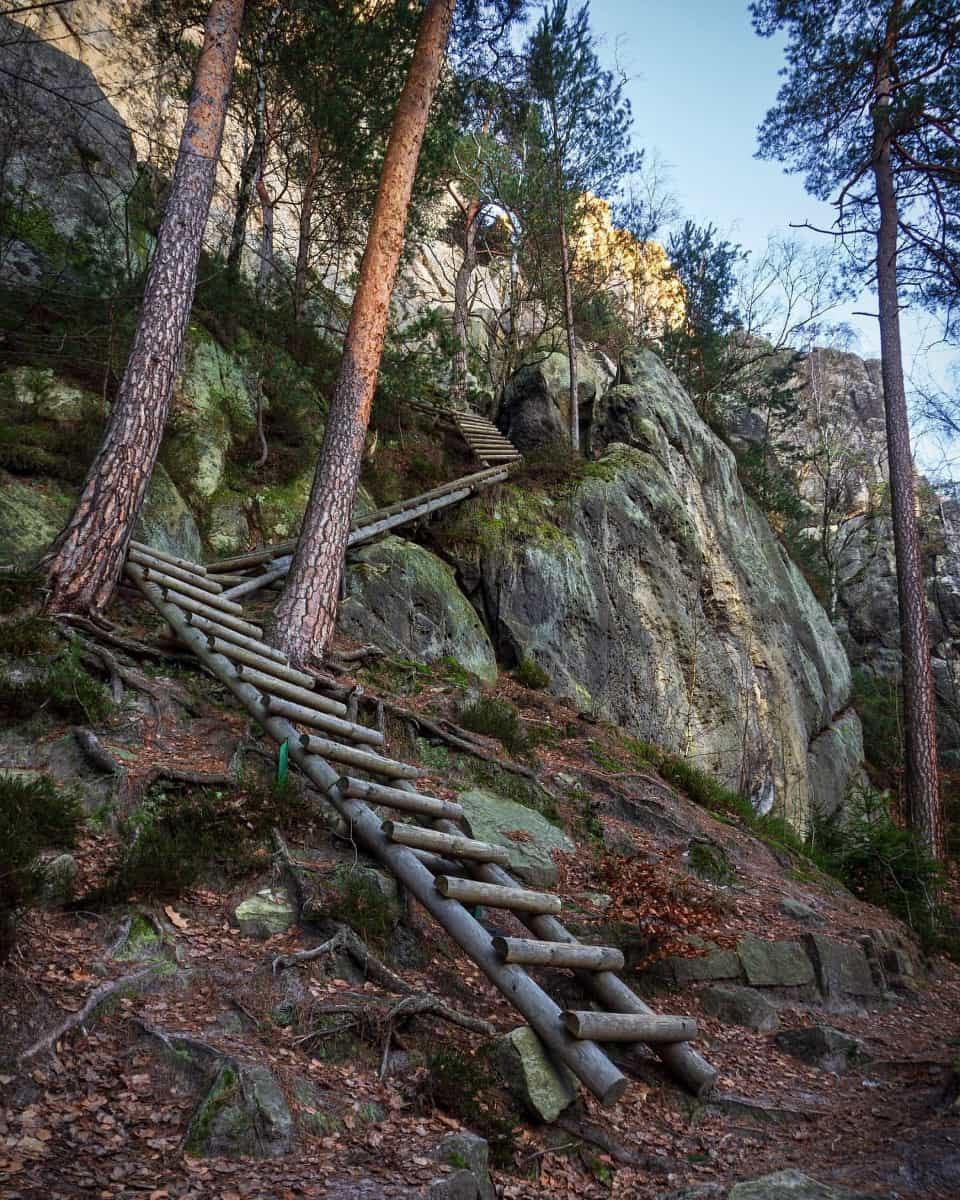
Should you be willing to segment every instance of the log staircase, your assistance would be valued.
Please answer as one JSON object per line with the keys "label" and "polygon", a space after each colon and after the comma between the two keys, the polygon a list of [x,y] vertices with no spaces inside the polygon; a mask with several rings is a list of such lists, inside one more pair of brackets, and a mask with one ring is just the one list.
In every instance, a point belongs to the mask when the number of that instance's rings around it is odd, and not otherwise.
{"label": "log staircase", "polygon": [[[617,1102],[628,1082],[603,1048],[602,1042],[647,1043],[679,1081],[699,1096],[713,1088],[717,1073],[689,1043],[696,1035],[695,1023],[687,1018],[658,1016],[618,977],[625,961],[617,948],[581,944],[560,922],[561,898],[526,888],[509,874],[507,850],[476,840],[460,827],[465,815],[458,804],[418,791],[419,767],[387,757],[383,733],[348,719],[346,706],[322,693],[314,676],[293,668],[282,653],[263,641],[263,630],[245,617],[239,598],[280,578],[287,571],[295,544],[292,540],[204,566],[131,541],[124,572],[188,647],[274,740],[346,821],[356,842],[402,883],[523,1016],[557,1061],[567,1066],[605,1106]],[[519,453],[490,423],[471,414],[429,410],[458,429],[486,469],[355,520],[348,545],[355,545],[449,505],[506,478]],[[562,1011],[526,968],[569,968],[595,1003],[595,1009]],[[473,914],[478,906],[508,910],[526,927],[529,937],[492,936]],[[400,816],[383,817],[378,808]]]}

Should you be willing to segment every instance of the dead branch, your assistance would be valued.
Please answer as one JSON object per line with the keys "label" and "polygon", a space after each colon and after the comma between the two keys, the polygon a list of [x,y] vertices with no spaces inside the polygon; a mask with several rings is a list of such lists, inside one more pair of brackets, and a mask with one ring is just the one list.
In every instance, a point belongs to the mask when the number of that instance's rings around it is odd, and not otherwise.
{"label": "dead branch", "polygon": [[80,1010],[72,1014],[25,1050],[18,1057],[18,1062],[22,1065],[45,1051],[52,1051],[56,1043],[69,1032],[83,1025],[99,1007],[112,998],[128,989],[142,987],[159,972],[162,964],[152,964],[142,970],[102,984],[92,992]]}

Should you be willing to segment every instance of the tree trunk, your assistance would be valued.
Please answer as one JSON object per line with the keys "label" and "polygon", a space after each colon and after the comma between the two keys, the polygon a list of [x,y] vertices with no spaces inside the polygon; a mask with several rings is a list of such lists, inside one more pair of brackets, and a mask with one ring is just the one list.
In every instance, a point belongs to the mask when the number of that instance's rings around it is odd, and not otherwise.
{"label": "tree trunk", "polygon": [[258,176],[264,153],[266,103],[266,78],[261,61],[256,67],[257,89],[254,119],[254,134],[251,146],[242,164],[237,193],[237,203],[227,261],[228,270],[236,274],[240,270],[245,242],[247,223],[252,202],[255,182]]}
{"label": "tree trunk", "polygon": [[111,598],[160,446],[192,302],[202,239],[211,201],[243,11],[243,0],[213,0],[206,20],[204,38],[170,192],[148,278],[132,349],[102,444],[85,481],[72,515],[47,564],[50,588],[48,607],[53,612],[100,613]]}
{"label": "tree trunk", "polygon": [[562,183],[559,161],[555,165],[555,183],[561,258],[561,270],[564,299],[564,320],[567,337],[569,372],[570,376],[570,438],[572,450],[577,453],[580,448],[579,422],[578,379],[576,345],[568,241],[564,211]]}
{"label": "tree trunk", "polygon": [[256,289],[257,298],[261,303],[265,302],[268,288],[274,272],[274,203],[261,173],[256,186],[257,194],[261,205],[262,225],[258,275]]}
{"label": "tree trunk", "polygon": [[418,159],[454,10],[456,0],[429,0],[422,18],[414,54],[394,118],[343,351],[340,373],[328,414],[323,445],[301,533],[285,591],[275,611],[272,638],[296,666],[322,656],[334,631],[341,574],[369,416],[389,317],[389,305],[403,243],[403,237]]}
{"label": "tree trunk", "polygon": [[880,61],[873,110],[874,132],[873,170],[880,217],[877,239],[877,277],[881,355],[893,525],[899,600],[906,741],[906,773],[909,822],[931,854],[940,859],[943,855],[943,818],[939,788],[935,696],[929,646],[927,607],[922,572],[909,427],[902,365],[897,268],[898,205],[891,158],[890,93],[890,65],[901,5],[895,1],[889,19],[886,51]]}
{"label": "tree trunk", "polygon": [[465,242],[464,255],[455,279],[453,321],[456,348],[453,358],[453,376],[451,392],[452,399],[459,405],[465,404],[467,389],[466,381],[467,373],[469,294],[470,283],[476,264],[476,237],[477,223],[481,207],[479,200],[472,197],[465,210]]}
{"label": "tree trunk", "polygon": [[312,216],[320,158],[320,141],[317,132],[312,130],[310,139],[308,165],[300,206],[298,237],[298,251],[295,269],[293,303],[294,318],[298,323],[302,320],[305,306],[308,262],[312,230]]}

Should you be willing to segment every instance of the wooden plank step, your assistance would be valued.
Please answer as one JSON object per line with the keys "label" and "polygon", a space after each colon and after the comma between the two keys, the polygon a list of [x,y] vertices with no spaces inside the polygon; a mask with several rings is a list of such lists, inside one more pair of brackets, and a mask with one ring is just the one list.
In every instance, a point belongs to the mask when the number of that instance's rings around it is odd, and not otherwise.
{"label": "wooden plank step", "polygon": [[452,835],[388,820],[380,826],[386,835],[394,843],[459,858],[484,862],[495,862],[505,866],[509,864],[509,850],[469,838]]}
{"label": "wooden plank step", "polygon": [[320,709],[320,704],[328,703],[324,697],[315,696],[309,705],[295,703],[264,692],[264,706],[270,715],[279,716],[291,721],[314,727],[356,743],[378,746],[383,745],[385,741],[384,733],[331,715],[326,711]]}
{"label": "wooden plank step", "polygon": [[376,783],[363,781],[345,775],[338,782],[338,787],[348,797],[396,809],[400,811],[412,812],[431,817],[455,820],[462,818],[465,814],[462,806],[454,802],[403,790]]}
{"label": "wooden plank step", "polygon": [[561,1014],[563,1023],[572,1036],[582,1039],[611,1042],[629,1042],[642,1041],[653,1044],[684,1042],[697,1038],[697,1025],[695,1020],[687,1017],[647,1015],[585,1011],[566,1011]]}
{"label": "wooden plank step", "polygon": [[[208,648],[213,652],[221,654],[235,664],[235,668],[245,681],[263,687],[252,676],[262,675],[308,691],[307,684],[314,683],[313,678],[282,663],[267,659],[242,647],[226,641],[220,637],[209,634],[207,638]],[[245,668],[252,668],[248,673]],[[344,705],[343,712],[347,712]]]}
{"label": "wooden plank step", "polygon": [[563,907],[559,898],[551,894],[533,892],[519,887],[510,887],[442,876],[438,876],[435,882],[438,891],[444,896],[471,906],[479,905],[528,912],[542,913],[557,915]]}
{"label": "wooden plank step", "polygon": [[173,565],[192,573],[206,575],[206,567],[202,564],[198,564],[155,548],[131,538],[129,544],[130,548],[151,556],[159,561]]}
{"label": "wooden plank step", "polygon": [[146,580],[166,590],[198,600],[214,608],[238,617],[243,615],[243,607],[219,593],[213,593],[208,589],[194,586],[149,565],[142,568]]}
{"label": "wooden plank step", "polygon": [[157,570],[210,593],[219,594],[223,590],[221,584],[204,574],[165,562],[144,551],[131,549],[128,554],[128,560],[147,569]]}
{"label": "wooden plank step", "polygon": [[510,963],[564,967],[575,969],[621,971],[624,966],[624,956],[618,948],[576,944],[558,943],[529,939],[494,936],[493,941],[494,950],[503,961]]}
{"label": "wooden plank step", "polygon": [[370,773],[396,779],[416,779],[421,773],[419,768],[350,746],[346,746],[317,736],[302,734],[300,740],[301,746],[309,752],[338,763],[342,763]]}
{"label": "wooden plank step", "polygon": [[243,681],[277,697],[317,709],[332,716],[345,717],[347,712],[346,706],[340,702],[322,695],[312,690],[246,664],[240,659],[236,664],[237,673],[242,677]]}
{"label": "wooden plank step", "polygon": [[[286,666],[288,657],[280,650],[259,639],[249,637],[226,628],[198,614],[188,613],[186,617],[188,624],[209,636],[214,636],[249,651],[260,658]],[[295,671],[298,681],[302,681],[304,686],[312,686],[313,677],[302,672]],[[295,669],[287,667],[291,672]]]}

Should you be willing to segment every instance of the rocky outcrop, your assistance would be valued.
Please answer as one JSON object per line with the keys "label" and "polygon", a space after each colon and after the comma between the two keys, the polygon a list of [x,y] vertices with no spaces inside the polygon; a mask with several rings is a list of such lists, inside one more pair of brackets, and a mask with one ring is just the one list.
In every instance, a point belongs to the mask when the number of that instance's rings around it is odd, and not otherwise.
{"label": "rocky outcrop", "polygon": [[[498,418],[498,426],[522,452],[529,452],[552,446],[566,446],[569,442],[570,414],[570,377],[568,356],[558,351],[535,356],[506,382]],[[614,366],[600,353],[591,354],[581,348],[577,352],[578,394],[582,445],[587,445],[595,404],[614,376]]]}
{"label": "rocky outcrop", "polygon": [[[502,654],[533,657],[551,674],[556,691],[574,697],[581,707],[681,753],[694,754],[696,763],[751,796],[758,810],[775,809],[804,827],[815,805],[831,810],[839,805],[860,761],[859,722],[848,712],[851,668],[822,607],[740,484],[733,455],[699,418],[688,395],[655,355],[643,352],[625,359],[617,384],[602,395],[595,408],[591,442],[601,454],[561,496],[544,496],[508,488],[477,539],[469,574],[480,577],[480,600]],[[844,755],[823,753],[825,737],[843,744]]]}

